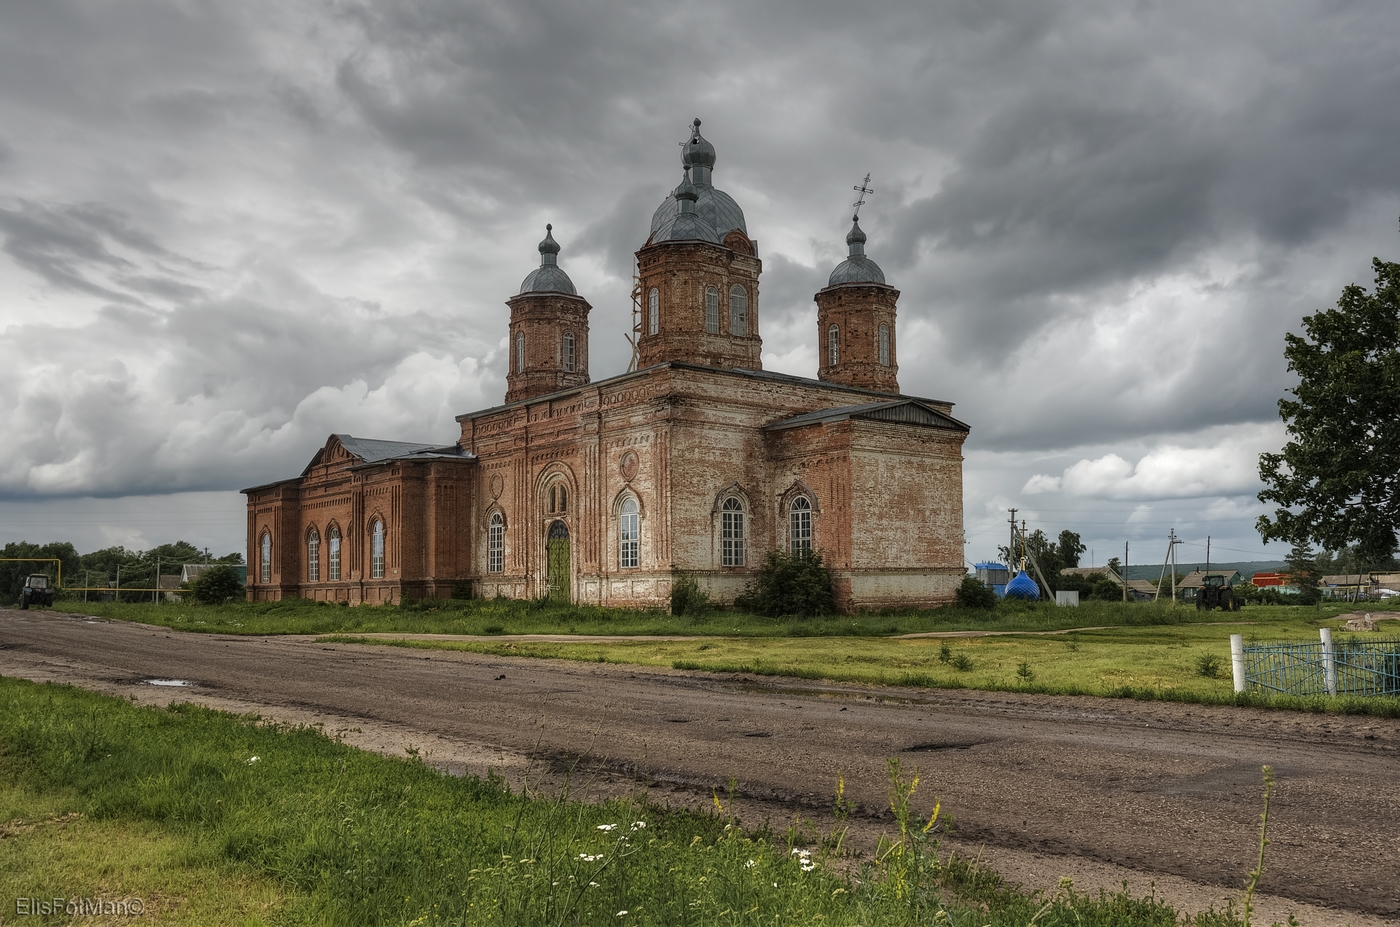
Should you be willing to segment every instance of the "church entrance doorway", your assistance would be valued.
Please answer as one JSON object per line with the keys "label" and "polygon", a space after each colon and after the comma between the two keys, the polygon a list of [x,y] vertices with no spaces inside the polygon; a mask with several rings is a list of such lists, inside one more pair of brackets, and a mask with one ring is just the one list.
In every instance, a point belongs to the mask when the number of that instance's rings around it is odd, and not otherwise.
{"label": "church entrance doorway", "polygon": [[562,521],[558,520],[551,523],[548,530],[546,547],[547,559],[547,598],[551,601],[566,604],[571,603],[571,592],[572,580],[570,558],[570,535],[566,524]]}

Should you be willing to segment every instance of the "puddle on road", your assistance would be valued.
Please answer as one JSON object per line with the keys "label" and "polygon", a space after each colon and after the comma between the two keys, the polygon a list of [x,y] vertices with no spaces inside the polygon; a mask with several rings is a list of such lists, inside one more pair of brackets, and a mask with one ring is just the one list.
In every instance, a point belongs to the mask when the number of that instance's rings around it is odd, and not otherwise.
{"label": "puddle on road", "polygon": [[146,679],[145,683],[151,685],[163,687],[188,687],[192,684],[187,680],[173,679]]}

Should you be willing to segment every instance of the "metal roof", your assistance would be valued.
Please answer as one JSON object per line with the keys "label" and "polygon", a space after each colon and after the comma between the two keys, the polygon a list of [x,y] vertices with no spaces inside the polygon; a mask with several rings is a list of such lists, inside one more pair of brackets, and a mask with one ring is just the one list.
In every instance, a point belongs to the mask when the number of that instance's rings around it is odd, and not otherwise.
{"label": "metal roof", "polygon": [[568,274],[555,264],[545,264],[532,272],[523,280],[520,290],[520,294],[540,292],[550,292],[576,296],[577,292]]}
{"label": "metal roof", "polygon": [[[732,230],[737,229],[748,235],[743,212],[736,202],[727,194],[708,183],[693,182],[696,194],[695,212],[698,217],[713,228],[719,241]],[[668,232],[680,213],[679,203],[671,192],[658,207],[652,218],[650,239],[654,241],[677,240]]]}
{"label": "metal roof", "polygon": [[412,443],[408,442],[359,438],[345,434],[335,434],[346,451],[366,463],[376,463],[389,460],[412,458],[421,458],[470,457],[474,456],[454,444],[449,446]]}
{"label": "metal roof", "polygon": [[863,255],[853,255],[845,260],[834,269],[829,278],[828,287],[846,284],[874,284],[887,285],[882,269],[871,259]]}
{"label": "metal roof", "polygon": [[898,399],[891,401],[872,403],[814,411],[775,422],[765,426],[765,430],[781,430],[815,424],[823,424],[855,418],[954,430],[970,431],[969,426],[929,406],[912,399]]}

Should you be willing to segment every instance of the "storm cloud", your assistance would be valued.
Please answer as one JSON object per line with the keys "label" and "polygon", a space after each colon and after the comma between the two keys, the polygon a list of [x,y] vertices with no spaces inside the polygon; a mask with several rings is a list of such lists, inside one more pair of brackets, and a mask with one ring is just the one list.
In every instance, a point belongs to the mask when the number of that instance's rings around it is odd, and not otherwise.
{"label": "storm cloud", "polygon": [[990,556],[1008,505],[1035,505],[1046,529],[1075,528],[1089,538],[1155,537],[1171,525],[1227,537],[1256,554],[1253,459],[1281,441],[1275,406],[1290,382],[1281,355],[1283,334],[1368,275],[1371,256],[1394,258],[1400,199],[1400,59],[1393,50],[1400,8],[1379,2],[1278,2],[1265,10],[1206,3],[1047,2],[672,4],[480,2],[99,4],[58,0],[0,11],[0,397],[0,501],[32,513],[5,525],[6,539],[40,540],[43,507],[78,498],[208,499],[298,472],[331,430],[403,440],[452,441],[454,414],[499,402],[504,389],[506,300],[537,262],[535,244],[552,221],[564,266],[592,305],[593,377],[622,373],[628,362],[632,253],[646,238],[648,215],[680,178],[677,144],[696,115],[719,152],[714,181],[741,203],[765,264],[760,306],[767,366],[811,376],[817,363],[813,293],[844,254],[856,183],[869,171],[876,192],[861,210],[870,253],[899,290],[899,372],[905,392],[950,400],[973,429],[966,468],[969,557]]}

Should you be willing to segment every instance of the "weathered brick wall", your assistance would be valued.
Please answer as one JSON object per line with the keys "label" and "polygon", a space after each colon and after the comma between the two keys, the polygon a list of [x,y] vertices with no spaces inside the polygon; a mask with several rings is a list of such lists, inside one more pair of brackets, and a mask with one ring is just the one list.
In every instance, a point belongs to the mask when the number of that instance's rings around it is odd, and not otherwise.
{"label": "weathered brick wall", "polygon": [[[510,349],[506,401],[513,402],[589,383],[588,362],[588,315],[591,307],[587,301],[579,297],[549,293],[519,294],[506,302],[511,311],[509,334]],[[563,337],[566,332],[575,336],[575,364],[573,372],[565,369],[563,354]],[[516,349],[517,337],[523,334],[525,338],[525,365],[520,369]]]}
{"label": "weathered brick wall", "polygon": [[[640,365],[645,367],[673,360],[721,368],[762,369],[758,280],[762,262],[755,256],[717,245],[700,242],[667,242],[637,251],[644,330],[639,342]],[[742,286],[747,294],[746,331],[737,335],[730,330],[730,290],[735,285]],[[717,289],[719,334],[706,332],[706,289],[711,286]],[[648,333],[649,292],[654,287],[658,290],[659,305],[658,334]]]}
{"label": "weathered brick wall", "polygon": [[[889,286],[847,284],[823,289],[815,295],[818,311],[819,379],[846,385],[892,393],[899,393],[895,332],[896,308],[899,291]],[[889,338],[889,365],[879,364],[879,329],[882,324],[887,327]],[[838,364],[830,364],[829,331],[832,324],[838,325],[839,337]]]}

